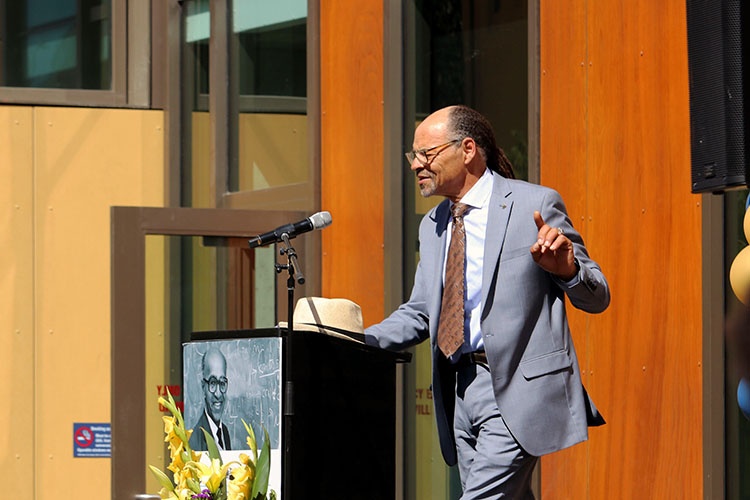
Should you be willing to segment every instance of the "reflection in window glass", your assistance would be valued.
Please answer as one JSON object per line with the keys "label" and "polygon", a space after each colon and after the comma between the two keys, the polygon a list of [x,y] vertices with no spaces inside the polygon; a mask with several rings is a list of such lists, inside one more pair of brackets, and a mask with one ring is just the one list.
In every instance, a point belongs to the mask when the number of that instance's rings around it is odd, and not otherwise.
{"label": "reflection in window glass", "polygon": [[307,142],[307,116],[303,114],[257,113],[240,113],[238,126],[239,144],[239,165],[237,183],[232,190],[247,191],[264,189],[292,184],[304,183],[308,177]]}
{"label": "reflection in window glass", "polygon": [[[512,163],[517,178],[527,179],[527,130],[528,124],[527,69],[527,31],[528,27],[527,0],[411,0],[405,3],[404,12],[405,107],[404,140],[405,150],[411,149],[414,128],[431,112],[451,104],[464,104],[476,109],[488,118],[494,129],[497,141]],[[460,497],[460,483],[456,468],[449,469],[444,463],[440,452],[430,400],[431,360],[429,345],[424,343],[416,347],[414,361],[406,367],[409,392],[411,412],[406,414],[407,435],[412,441],[407,444],[407,469],[414,471],[407,488],[407,499],[451,499]],[[422,198],[413,174],[404,163],[404,295],[409,296],[418,259],[418,225],[425,213],[444,198],[440,197]]]}
{"label": "reflection in window glass", "polygon": [[494,129],[498,144],[507,154],[513,165],[516,176],[523,179],[527,178],[527,39],[527,0],[512,0],[500,2],[493,0],[476,0],[468,1],[450,0],[434,1],[416,0],[414,26],[415,41],[414,54],[416,118],[422,118],[442,107],[460,103],[475,108],[488,118]]}
{"label": "reflection in window glass", "polygon": [[2,86],[21,87],[107,90],[111,88],[111,9],[111,0],[15,0],[4,2],[2,16],[2,40],[0,56],[2,67],[0,82]]}
{"label": "reflection in window glass", "polygon": [[306,36],[307,0],[277,0],[273,2],[260,2],[249,0],[236,0],[233,4],[233,21],[238,43],[239,91],[240,95],[256,95],[306,97]]}
{"label": "reflection in window glass", "polygon": [[[750,422],[742,413],[738,406],[737,391],[744,361],[738,355],[740,351],[732,335],[726,340],[725,357],[725,384],[726,466],[726,500],[738,500],[750,498],[750,476],[747,472],[750,468]],[[725,257],[724,261],[725,303],[725,312],[727,324],[733,326],[744,307],[734,294],[728,278],[731,265],[740,251],[748,245],[743,229],[748,191],[742,190],[726,192],[724,196],[724,241]]]}
{"label": "reflection in window glass", "polygon": [[229,191],[251,191],[305,183],[308,179],[306,97],[307,81],[306,55],[307,17],[307,0],[276,0],[272,2],[261,2],[249,0],[234,0],[232,15],[234,39],[232,44],[237,48],[233,67],[237,69],[237,143],[238,158],[237,165],[230,168]]}
{"label": "reflection in window glass", "polygon": [[183,67],[182,74],[183,98],[190,112],[183,123],[183,136],[182,145],[183,149],[181,202],[182,206],[205,208],[210,206],[211,173],[210,168],[210,117],[208,112],[209,104],[209,45],[211,26],[210,6],[208,0],[188,0],[183,4],[184,20],[184,41],[182,49]]}
{"label": "reflection in window glass", "polygon": [[[209,49],[210,27],[210,8],[208,0],[189,0],[184,7],[186,13],[184,26],[186,47],[185,65],[190,71],[188,78],[191,85],[189,90],[195,97],[209,94]],[[200,108],[207,111],[207,105]],[[199,108],[196,103],[195,109]]]}

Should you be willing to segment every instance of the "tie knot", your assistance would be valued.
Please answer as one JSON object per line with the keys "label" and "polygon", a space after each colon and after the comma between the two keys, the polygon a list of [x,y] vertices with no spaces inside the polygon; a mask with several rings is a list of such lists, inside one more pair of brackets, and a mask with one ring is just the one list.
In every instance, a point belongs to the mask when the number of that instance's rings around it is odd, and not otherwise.
{"label": "tie knot", "polygon": [[462,218],[468,209],[470,208],[469,205],[461,203],[455,203],[451,209],[453,218],[455,219],[458,218]]}

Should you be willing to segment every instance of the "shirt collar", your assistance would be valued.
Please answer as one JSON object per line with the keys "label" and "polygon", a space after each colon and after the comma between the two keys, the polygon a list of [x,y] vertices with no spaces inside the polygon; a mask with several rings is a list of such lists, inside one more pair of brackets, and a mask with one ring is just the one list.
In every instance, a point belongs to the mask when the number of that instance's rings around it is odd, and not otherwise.
{"label": "shirt collar", "polygon": [[474,208],[483,208],[488,205],[491,193],[492,193],[493,181],[492,171],[487,168],[479,179],[461,199],[460,202]]}
{"label": "shirt collar", "polygon": [[217,431],[221,426],[221,419],[217,424],[208,413],[206,409],[204,407],[204,412],[211,428],[212,432],[212,433],[215,437]]}

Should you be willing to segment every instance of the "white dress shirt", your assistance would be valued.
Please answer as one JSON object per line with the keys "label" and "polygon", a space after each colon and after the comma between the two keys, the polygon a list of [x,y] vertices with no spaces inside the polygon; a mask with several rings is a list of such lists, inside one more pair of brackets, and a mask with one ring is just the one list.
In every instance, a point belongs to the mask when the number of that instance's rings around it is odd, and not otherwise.
{"label": "white dress shirt", "polygon": [[204,409],[210,427],[210,431],[213,436],[216,443],[218,449],[223,451],[225,450],[221,443],[225,444],[227,443],[223,443],[223,435],[220,439],[220,432],[222,432],[222,424],[220,420],[218,427],[211,417]]}
{"label": "white dress shirt", "polygon": [[[460,203],[464,203],[470,207],[463,217],[466,236],[465,295],[464,312],[464,343],[456,353],[451,357],[451,361],[456,362],[462,353],[475,351],[484,349],[484,344],[480,329],[481,307],[481,294],[484,247],[490,200],[493,186],[493,173],[488,168],[471,189],[461,198]],[[453,224],[451,216],[447,230],[446,250],[450,245]],[[445,268],[447,257],[447,250],[443,264],[443,285],[445,280]]]}

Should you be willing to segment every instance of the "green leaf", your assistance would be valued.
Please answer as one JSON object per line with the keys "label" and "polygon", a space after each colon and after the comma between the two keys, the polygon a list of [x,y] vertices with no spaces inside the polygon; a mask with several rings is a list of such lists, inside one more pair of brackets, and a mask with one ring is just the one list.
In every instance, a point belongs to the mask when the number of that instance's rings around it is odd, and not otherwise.
{"label": "green leaf", "polygon": [[168,387],[165,387],[166,391],[167,391],[168,401],[169,401],[171,405],[176,407],[175,402]]}
{"label": "green leaf", "polygon": [[246,431],[248,435],[247,441],[250,448],[253,453],[253,463],[256,463],[258,459],[257,443],[252,426],[249,426],[242,418],[242,421],[245,427]]}
{"label": "green leaf", "polygon": [[222,460],[217,446],[212,434],[201,427],[201,429],[203,432],[206,440],[207,450],[211,459],[217,459]]}
{"label": "green leaf", "polygon": [[264,426],[263,428],[265,437],[261,452],[256,465],[256,475],[250,496],[250,499],[257,500],[258,498],[263,499],[266,497],[270,472],[270,439]]}
{"label": "green leaf", "polygon": [[174,486],[171,481],[166,474],[159,469],[149,464],[150,469],[160,483],[164,487],[170,491],[174,491]]}

